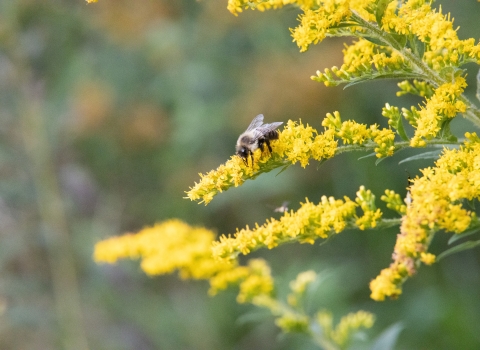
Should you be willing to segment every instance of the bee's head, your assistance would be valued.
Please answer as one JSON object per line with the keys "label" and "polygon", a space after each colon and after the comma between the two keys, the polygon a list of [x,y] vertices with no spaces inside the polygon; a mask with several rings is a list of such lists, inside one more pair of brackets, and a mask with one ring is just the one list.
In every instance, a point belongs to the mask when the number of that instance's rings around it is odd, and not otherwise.
{"label": "bee's head", "polygon": [[250,151],[245,147],[237,147],[236,149],[236,153],[244,162],[245,163],[247,162]]}

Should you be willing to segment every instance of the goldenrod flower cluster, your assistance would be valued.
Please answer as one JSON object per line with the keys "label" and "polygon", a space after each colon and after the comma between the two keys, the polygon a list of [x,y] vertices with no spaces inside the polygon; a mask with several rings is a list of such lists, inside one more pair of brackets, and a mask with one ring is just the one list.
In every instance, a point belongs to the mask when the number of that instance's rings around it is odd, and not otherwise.
{"label": "goldenrod flower cluster", "polygon": [[[435,262],[435,256],[427,251],[435,232],[442,230],[455,233],[462,233],[477,221],[476,214],[463,207],[463,201],[476,199],[480,198],[480,141],[477,135],[466,133],[468,141],[460,149],[445,150],[439,160],[435,163],[435,167],[422,170],[423,176],[412,180],[410,189],[411,203],[407,206],[394,250],[393,261],[389,268],[383,270],[377,278],[370,283],[371,297],[375,300],[383,300],[387,297],[397,298],[401,293],[401,285],[406,279],[414,274],[420,263],[431,264]],[[391,193],[387,193],[390,202],[398,206],[398,200]]]}
{"label": "goldenrod flower cluster", "polygon": [[376,155],[379,158],[385,157],[393,155],[395,148],[394,144],[395,134],[391,129],[378,129],[377,124],[371,125],[368,129],[365,124],[360,124],[352,120],[343,122],[342,123],[339,112],[335,112],[332,114],[329,112],[321,124],[331,132],[334,132],[334,136],[342,140],[343,143],[347,145],[350,144],[363,146],[367,144],[373,144]]}
{"label": "goldenrod flower cluster", "polygon": [[355,313],[351,313],[343,317],[334,329],[333,324],[333,317],[331,313],[327,311],[321,311],[316,315],[316,319],[319,325],[321,325],[323,331],[323,335],[326,340],[332,342],[342,349],[346,348],[353,335],[361,328],[371,328],[375,320],[374,314],[364,311],[359,311]]}
{"label": "goldenrod flower cluster", "polygon": [[[346,229],[356,227],[360,229],[375,227],[383,214],[374,205],[374,196],[362,186],[357,193],[356,203],[345,196],[344,200],[323,196],[318,204],[311,203],[308,198],[296,212],[287,212],[278,220],[272,218],[261,226],[256,226],[254,230],[248,227],[237,231],[233,237],[222,235],[219,240],[213,244],[213,256],[223,259],[234,259],[241,253],[246,255],[257,249],[265,247],[271,249],[283,243],[295,241],[312,244],[319,238],[325,239]],[[363,216],[357,216],[356,211],[357,206],[363,210]]]}
{"label": "goldenrod flower cluster", "polygon": [[335,328],[333,326],[333,318],[331,313],[327,311],[321,311],[316,313],[313,318],[304,312],[303,298],[308,287],[317,281],[318,276],[314,271],[310,270],[298,274],[296,279],[290,282],[291,293],[287,297],[288,305],[282,302],[273,295],[263,294],[256,297],[252,300],[252,304],[269,309],[272,314],[276,316],[275,323],[283,332],[288,333],[297,332],[310,334],[317,344],[326,349],[330,349],[338,348],[345,349],[355,333],[361,328],[369,328],[373,326],[374,320],[374,316],[368,312],[362,311],[351,313],[343,317]]}
{"label": "goldenrod flower cluster", "polygon": [[412,69],[406,60],[404,60],[400,53],[388,47],[376,45],[369,41],[364,39],[360,39],[351,45],[345,45],[346,48],[343,50],[344,58],[344,63],[339,69],[335,66],[330,69],[326,68],[323,73],[317,70],[316,76],[311,76],[312,80],[322,82],[327,86],[336,86],[342,83],[347,83],[363,76],[369,76],[369,79],[373,79],[377,75],[398,71],[407,71]]}
{"label": "goldenrod flower cluster", "polygon": [[421,42],[426,44],[426,49],[423,57],[428,64],[434,69],[438,71],[446,66],[458,66],[471,61],[475,61],[480,64],[480,44],[475,45],[475,39],[459,40],[456,31],[453,27],[453,20],[450,19],[450,15],[443,15],[440,8],[438,11],[431,8],[430,1],[420,0],[410,0],[402,4],[396,12],[395,6],[389,6],[382,21],[383,28],[388,31],[392,30],[400,34],[407,35],[414,34]]}
{"label": "goldenrod flower cluster", "polygon": [[283,130],[279,132],[279,139],[272,141],[272,155],[257,149],[254,153],[254,162],[247,165],[237,156],[233,156],[224,164],[206,174],[199,174],[201,178],[187,193],[187,198],[207,204],[212,200],[215,195],[233,187],[238,187],[248,179],[253,179],[262,173],[265,173],[280,167],[299,162],[302,167],[306,167],[311,159],[320,161],[331,158],[339,151],[346,151],[339,149],[338,139],[342,140],[344,145],[354,145],[372,148],[378,158],[392,156],[396,149],[394,144],[395,134],[391,129],[379,129],[376,124],[368,127],[364,124],[360,124],[354,121],[342,121],[338,111],[332,114],[328,113],[322,124],[325,129],[323,133],[318,133],[318,131],[307,124],[297,123],[289,120]]}
{"label": "goldenrod flower cluster", "polygon": [[181,279],[205,279],[210,281],[210,289],[209,293],[213,295],[230,286],[239,286],[239,292],[237,299],[240,303],[250,302],[258,296],[270,296],[274,290],[274,282],[271,276],[270,268],[264,260],[258,259],[250,260],[247,266],[238,266],[237,261],[222,261],[213,258],[211,247],[215,236],[213,232],[204,228],[192,227],[177,219],[173,219],[145,228],[136,234],[129,234],[104,240],[97,243],[95,247],[94,258],[97,263],[114,263],[120,259],[141,259],[141,268],[147,275],[157,275],[168,274],[178,271]]}
{"label": "goldenrod flower cluster", "polygon": [[467,108],[465,103],[458,98],[460,96],[467,85],[464,77],[457,77],[454,82],[444,84],[435,89],[431,98],[427,98],[425,106],[422,106],[416,115],[415,124],[416,128],[414,137],[410,141],[411,147],[421,147],[426,145],[426,141],[436,137],[444,122],[455,117],[459,113],[465,112]]}
{"label": "goldenrod flower cluster", "polygon": [[301,123],[298,124],[292,121],[288,121],[283,131],[279,132],[279,139],[271,142],[272,151],[271,155],[258,149],[253,154],[254,158],[253,165],[244,163],[240,157],[234,156],[224,164],[206,174],[200,174],[201,180],[187,191],[187,198],[194,200],[201,200],[200,203],[208,204],[213,198],[217,194],[222,192],[233,186],[236,187],[242,184],[248,179],[252,179],[262,173],[267,172],[280,167],[299,162],[304,167],[309,163],[309,159],[314,159],[318,160],[332,158],[337,148],[337,141],[334,140],[334,132],[327,130],[321,134],[307,124],[306,126]]}
{"label": "goldenrod flower cluster", "polygon": [[253,302],[257,298],[262,296],[267,297],[271,296],[274,290],[274,282],[272,277],[270,268],[264,260],[260,259],[253,259],[249,261],[247,266],[238,266],[229,270],[227,269],[218,273],[210,279],[210,294],[214,295],[232,285],[239,285],[239,293],[236,300],[241,303]]}
{"label": "goldenrod flower cluster", "polygon": [[385,190],[385,195],[383,195],[380,199],[386,203],[387,208],[393,210],[402,215],[406,214],[406,210],[407,206],[405,202],[400,196],[400,195],[391,190],[386,189],[388,190]]}
{"label": "goldenrod flower cluster", "polygon": [[211,252],[211,244],[215,237],[214,233],[208,229],[190,226],[178,220],[174,219],[143,229],[137,233],[106,239],[95,244],[94,261],[113,264],[120,259],[141,259],[141,268],[147,275],[155,275],[170,274],[177,270],[181,278],[208,279],[223,270],[230,270],[233,265],[213,259]]}

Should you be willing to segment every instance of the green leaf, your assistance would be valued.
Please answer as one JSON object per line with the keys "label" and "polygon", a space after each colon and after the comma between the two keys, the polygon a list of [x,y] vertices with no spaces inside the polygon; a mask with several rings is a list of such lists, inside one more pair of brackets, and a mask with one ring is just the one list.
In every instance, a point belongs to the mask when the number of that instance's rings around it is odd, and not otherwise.
{"label": "green leaf", "polygon": [[453,119],[449,119],[451,118],[444,120],[441,124],[441,128],[439,132],[439,138],[443,140],[447,140],[449,141],[456,142],[457,141],[457,137],[451,133],[450,126],[450,124]]}
{"label": "green leaf", "polygon": [[436,151],[432,151],[426,152],[409,157],[400,161],[398,164],[400,164],[412,161],[430,159],[438,159],[440,154],[443,151],[441,150],[434,150]]}
{"label": "green leaf", "polygon": [[401,118],[398,118],[398,121],[394,127],[396,128],[397,132],[398,135],[405,141],[409,141],[409,139],[404,128],[403,122],[403,118],[399,117]]}
{"label": "green leaf", "polygon": [[378,158],[375,163],[376,166],[381,162],[387,158],[388,157],[381,157],[383,158]]}
{"label": "green leaf", "polygon": [[348,87],[361,83],[374,80],[385,79],[398,79],[402,80],[411,79],[426,79],[417,73],[392,72],[390,73],[376,73],[368,75],[363,76],[355,79],[349,82],[344,88],[345,89]]}
{"label": "green leaf", "polygon": [[423,57],[425,50],[425,43],[421,42],[416,36],[412,35],[409,38],[409,46],[412,50],[414,54],[418,56],[419,58],[423,58]]}
{"label": "green leaf", "polygon": [[372,345],[371,350],[394,350],[398,337],[400,333],[404,328],[403,324],[401,322],[397,322],[385,330],[377,337]]}
{"label": "green leaf", "polygon": [[376,153],[371,153],[365,156],[363,156],[357,159],[358,160],[364,159],[367,158],[376,156]]}
{"label": "green leaf", "polygon": [[288,164],[284,166],[275,176],[277,176],[281,174],[283,172],[289,167],[293,164]]}
{"label": "green leaf", "polygon": [[346,28],[350,27],[359,26],[359,24],[354,22],[342,22],[336,25],[330,26],[329,29],[333,29]]}
{"label": "green leaf", "polygon": [[477,91],[476,96],[479,101],[480,101],[480,69],[477,75]]}
{"label": "green leaf", "polygon": [[382,41],[378,38],[369,36],[361,36],[365,39],[379,46],[388,46],[388,44]]}
{"label": "green leaf", "polygon": [[[389,35],[398,44],[394,46],[395,49],[400,50],[404,47],[407,41],[407,37],[408,36],[399,34],[393,33],[389,33],[385,35]],[[376,37],[365,35],[359,33],[357,34],[366,40],[367,40],[379,46],[390,46],[390,44],[382,40],[381,39],[380,37]]]}
{"label": "green leaf", "polygon": [[382,24],[382,19],[385,13],[385,11],[388,5],[392,0],[377,0],[376,2],[377,4],[375,16],[376,16],[376,21],[379,26],[383,25]]}
{"label": "green leaf", "polygon": [[476,233],[480,231],[480,227],[477,226],[477,227],[472,228],[465,231],[461,233],[457,234],[455,234],[449,239],[448,244],[449,245],[463,238],[467,237]]}
{"label": "green leaf", "polygon": [[476,241],[468,241],[451,248],[443,252],[439,255],[438,255],[436,260],[437,262],[446,257],[453,254],[466,250],[472,249],[478,246],[480,246],[480,240]]}

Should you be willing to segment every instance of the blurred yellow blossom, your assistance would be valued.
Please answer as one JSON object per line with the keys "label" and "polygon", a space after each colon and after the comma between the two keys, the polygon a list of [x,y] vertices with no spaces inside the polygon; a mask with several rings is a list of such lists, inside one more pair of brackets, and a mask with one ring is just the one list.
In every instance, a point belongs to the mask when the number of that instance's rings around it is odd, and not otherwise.
{"label": "blurred yellow blossom", "polygon": [[260,259],[253,259],[248,262],[248,266],[238,266],[229,270],[221,271],[210,279],[210,294],[214,295],[232,285],[238,285],[240,290],[236,300],[240,303],[252,302],[256,298],[260,296],[270,296],[274,290],[274,282],[272,277],[270,268],[264,260]]}
{"label": "blurred yellow blossom", "polygon": [[323,336],[327,342],[335,344],[332,348],[339,348],[343,349],[347,347],[348,344],[351,340],[354,334],[360,330],[360,328],[370,328],[373,326],[375,319],[374,315],[365,311],[359,311],[355,313],[351,313],[343,317],[334,329],[333,324],[333,317],[330,311],[322,311],[317,313],[316,320],[321,327]]}
{"label": "blurred yellow blossom", "polygon": [[114,263],[120,259],[141,259],[141,268],[147,275],[156,275],[169,274],[177,270],[181,278],[207,279],[221,271],[233,268],[227,263],[214,260],[211,253],[211,244],[215,237],[214,233],[208,229],[197,227],[192,227],[176,219],[172,219],[143,229],[137,233],[107,239],[99,242],[95,245],[94,256],[95,261],[99,263]]}
{"label": "blurred yellow blossom", "polygon": [[317,275],[314,270],[309,270],[298,274],[296,279],[290,282],[290,288],[292,292],[287,297],[287,303],[294,307],[299,306],[300,302],[304,295],[308,286],[317,280]]}

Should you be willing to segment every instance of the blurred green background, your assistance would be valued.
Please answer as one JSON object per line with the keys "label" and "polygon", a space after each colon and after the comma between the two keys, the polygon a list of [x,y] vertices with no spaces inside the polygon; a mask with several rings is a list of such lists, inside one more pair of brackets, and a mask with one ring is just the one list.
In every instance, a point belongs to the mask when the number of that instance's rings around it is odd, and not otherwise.
{"label": "blurred green background", "polygon": [[[301,336],[280,336],[271,317],[247,305],[237,305],[234,290],[209,298],[207,282],[182,282],[175,276],[149,278],[141,272],[136,262],[126,261],[114,266],[96,265],[92,260],[93,245],[100,240],[174,217],[227,234],[239,228],[280,216],[271,209],[288,200],[293,210],[306,198],[316,202],[322,196],[353,197],[361,184],[373,190],[378,199],[387,187],[405,195],[408,174],[415,176],[420,168],[433,164],[417,162],[398,165],[400,160],[419,151],[406,151],[375,166],[373,158],[357,160],[362,154],[341,155],[318,168],[314,162],[305,169],[295,165],[277,177],[275,171],[220,195],[206,207],[182,198],[201,173],[215,168],[233,154],[235,141],[256,114],[263,113],[268,121],[302,120],[319,129],[326,113],[339,110],[343,118],[387,126],[380,109],[386,103],[408,107],[421,101],[409,96],[397,98],[395,81],[330,88],[309,80],[316,70],[342,64],[343,40],[329,39],[300,55],[287,30],[296,25],[297,10],[291,8],[263,13],[248,11],[236,18],[226,11],[227,0],[104,0],[88,6],[83,0],[0,0],[0,349],[314,349],[313,343]],[[390,263],[396,229],[386,231],[344,232],[326,245],[291,245],[251,255],[269,260],[283,296],[290,280],[299,272],[311,268],[330,276],[316,293],[312,308],[329,309],[338,317],[361,308],[378,315],[371,337],[399,320],[404,326],[397,349],[477,349],[480,345],[480,262],[478,249],[454,255],[431,267],[422,267],[416,277],[407,282],[400,300],[377,303],[369,299],[368,282]],[[480,4],[475,0],[461,1],[442,1],[443,11],[452,13],[461,38],[479,37]],[[435,254],[444,250],[449,236],[438,234],[431,249]],[[470,65],[468,97],[474,100],[476,65]],[[459,133],[472,127],[459,119],[452,127]]]}

